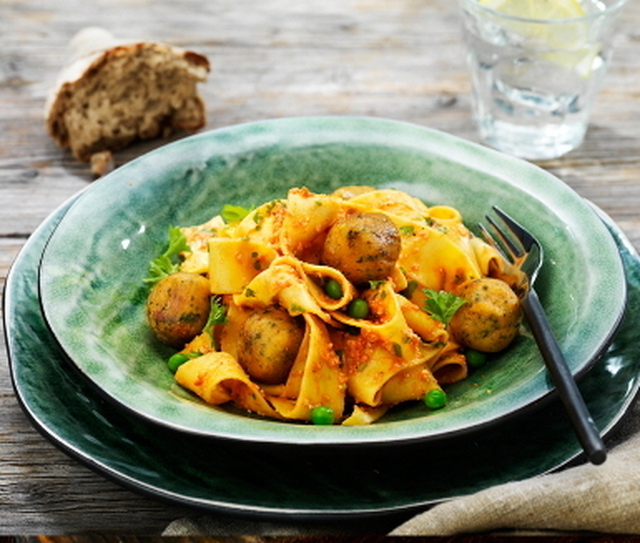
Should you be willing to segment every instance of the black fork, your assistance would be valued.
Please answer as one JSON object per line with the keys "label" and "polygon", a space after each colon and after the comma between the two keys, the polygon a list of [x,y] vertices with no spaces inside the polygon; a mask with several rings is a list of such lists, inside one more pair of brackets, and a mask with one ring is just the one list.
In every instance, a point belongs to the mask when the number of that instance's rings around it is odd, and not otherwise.
{"label": "black fork", "polygon": [[500,253],[505,260],[521,269],[528,277],[528,285],[520,294],[522,308],[563,404],[588,460],[594,464],[602,464],[606,459],[607,453],[599,432],[586,406],[551,328],[543,308],[533,286],[535,280],[542,265],[544,256],[542,247],[535,236],[498,207],[493,206],[493,210],[499,219],[500,223],[489,216],[486,217],[489,227],[479,224],[482,237]]}

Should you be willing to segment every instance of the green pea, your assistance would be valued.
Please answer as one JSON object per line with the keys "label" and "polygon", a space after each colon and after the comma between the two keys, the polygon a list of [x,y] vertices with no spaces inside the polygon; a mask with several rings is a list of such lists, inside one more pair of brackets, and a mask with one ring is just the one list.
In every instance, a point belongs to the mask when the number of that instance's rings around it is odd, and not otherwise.
{"label": "green pea", "polygon": [[311,413],[311,420],[313,424],[318,425],[332,425],[335,419],[335,415],[333,409],[327,406],[318,406],[313,409]]}
{"label": "green pea", "polygon": [[331,279],[325,284],[324,288],[325,294],[332,299],[337,300],[343,297],[343,290],[341,285],[336,279]]}
{"label": "green pea", "polygon": [[187,354],[179,352],[173,355],[168,359],[167,363],[170,370],[175,373],[180,366],[187,361],[194,357]]}
{"label": "green pea", "polygon": [[426,393],[424,398],[424,402],[427,407],[431,409],[439,409],[445,406],[447,402],[447,396],[445,392],[440,389],[432,389]]}
{"label": "green pea", "polygon": [[369,305],[365,300],[360,298],[356,298],[349,303],[347,307],[347,313],[350,317],[360,319],[364,319],[368,317],[369,313]]}
{"label": "green pea", "polygon": [[473,349],[467,349],[465,352],[467,363],[470,367],[475,368],[479,367],[485,364],[487,359],[486,353],[481,352]]}

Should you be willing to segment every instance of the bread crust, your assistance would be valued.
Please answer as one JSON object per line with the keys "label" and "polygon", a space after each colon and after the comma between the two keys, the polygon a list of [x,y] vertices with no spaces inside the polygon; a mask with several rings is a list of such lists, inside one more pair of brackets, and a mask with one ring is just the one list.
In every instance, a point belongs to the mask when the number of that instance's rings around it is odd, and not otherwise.
{"label": "bread crust", "polygon": [[78,57],[61,72],[59,79],[46,104],[45,115],[47,130],[59,147],[68,148],[79,161],[88,162],[94,153],[122,149],[137,140],[164,137],[178,130],[195,132],[206,124],[205,105],[196,88],[197,83],[205,81],[210,69],[209,60],[201,54],[154,42],[137,42],[118,45]]}

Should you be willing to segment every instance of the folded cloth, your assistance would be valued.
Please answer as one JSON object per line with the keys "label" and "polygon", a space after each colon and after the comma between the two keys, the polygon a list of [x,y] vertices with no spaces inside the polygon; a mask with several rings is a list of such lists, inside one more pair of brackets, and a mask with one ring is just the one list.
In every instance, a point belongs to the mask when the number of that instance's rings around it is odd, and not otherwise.
{"label": "folded cloth", "polygon": [[236,537],[241,541],[251,542],[251,537],[291,535],[305,535],[288,527],[275,523],[241,519],[223,514],[212,514],[204,516],[180,518],[170,523],[162,533],[162,537],[213,536]]}
{"label": "folded cloth", "polygon": [[235,543],[231,538],[236,538],[238,543],[260,543],[262,537],[323,536],[333,536],[356,535],[360,533],[330,521],[320,522],[288,522],[284,520],[268,520],[250,519],[221,513],[192,517],[184,517],[171,522],[162,533],[162,537],[213,536],[223,536],[228,543]]}
{"label": "folded cloth", "polygon": [[516,482],[495,486],[468,496],[439,504],[401,524],[389,534],[395,536],[416,536],[474,534],[506,530],[578,532],[584,531],[623,534],[640,534],[640,411],[637,404],[616,437],[625,441],[614,446],[604,464],[597,466],[586,464]]}

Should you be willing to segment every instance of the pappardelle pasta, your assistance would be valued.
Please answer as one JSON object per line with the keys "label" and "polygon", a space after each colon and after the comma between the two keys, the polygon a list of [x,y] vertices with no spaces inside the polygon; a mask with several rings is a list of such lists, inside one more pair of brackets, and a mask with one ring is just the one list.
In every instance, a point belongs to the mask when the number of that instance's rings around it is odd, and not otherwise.
{"label": "pappardelle pasta", "polygon": [[[180,257],[167,276],[157,272],[147,304],[147,317],[158,339],[180,350],[169,362],[178,384],[212,405],[232,403],[245,410],[276,420],[352,425],[373,423],[395,404],[430,397],[429,406],[442,406],[443,386],[466,378],[477,354],[504,350],[519,333],[521,310],[517,294],[525,277],[502,259],[496,250],[466,229],[459,211],[449,206],[426,206],[422,201],[399,190],[347,186],[330,194],[316,194],[303,187],[290,190],[285,198],[270,201],[250,211],[229,206],[203,225],[174,229],[174,251]],[[160,260],[167,264],[171,258],[167,252]]]}

